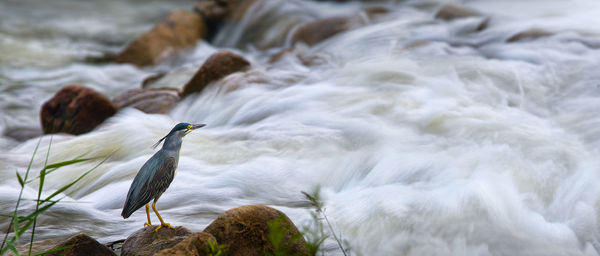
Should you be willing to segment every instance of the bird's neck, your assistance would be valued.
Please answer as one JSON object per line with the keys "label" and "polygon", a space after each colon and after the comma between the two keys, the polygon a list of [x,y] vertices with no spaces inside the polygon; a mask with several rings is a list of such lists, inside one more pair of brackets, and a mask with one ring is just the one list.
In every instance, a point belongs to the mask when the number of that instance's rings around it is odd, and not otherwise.
{"label": "bird's neck", "polygon": [[176,153],[178,154],[181,147],[182,142],[182,138],[177,136],[168,136],[170,137],[166,138],[162,147],[162,150],[171,152]]}

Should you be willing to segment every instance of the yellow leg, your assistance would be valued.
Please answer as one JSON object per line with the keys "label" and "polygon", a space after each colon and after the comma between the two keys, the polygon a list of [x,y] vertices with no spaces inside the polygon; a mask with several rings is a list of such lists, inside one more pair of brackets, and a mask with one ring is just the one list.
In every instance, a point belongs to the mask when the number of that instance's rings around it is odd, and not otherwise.
{"label": "yellow leg", "polygon": [[146,204],[145,207],[146,212],[147,216],[148,222],[145,223],[144,226],[152,226],[151,220],[150,217],[149,208],[149,204]]}
{"label": "yellow leg", "polygon": [[161,223],[155,230],[155,232],[159,232],[157,231],[164,226],[165,227],[167,227],[171,229],[177,229],[181,227],[173,227],[169,224],[164,222],[162,218],[156,209],[156,201],[152,203],[152,208]]}

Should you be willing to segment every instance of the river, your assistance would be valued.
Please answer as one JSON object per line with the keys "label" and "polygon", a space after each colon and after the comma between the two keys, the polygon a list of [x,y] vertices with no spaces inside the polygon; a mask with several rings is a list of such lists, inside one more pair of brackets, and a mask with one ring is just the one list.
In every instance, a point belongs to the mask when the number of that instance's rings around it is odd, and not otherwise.
{"label": "river", "polygon": [[[167,71],[174,87],[182,84],[212,53],[224,48],[240,54],[253,63],[250,71],[233,75],[202,92],[184,99],[168,114],[146,114],[134,109],[124,109],[93,131],[79,136],[61,134],[44,136],[34,162],[34,172],[42,166],[52,137],[49,163],[80,157],[103,157],[115,152],[107,161],[66,192],[61,202],[39,217],[37,239],[61,237],[82,231],[104,242],[120,239],[142,227],[146,215],[140,210],[124,221],[120,214],[132,178],[154,151],[151,146],[178,122],[207,123],[184,139],[176,178],[156,206],[169,223],[200,231],[226,209],[249,204],[265,204],[285,212],[299,228],[311,223],[311,207],[301,193],[320,186],[326,214],[355,255],[599,255],[600,185],[600,3],[593,1],[457,1],[485,15],[447,21],[433,18],[443,1],[372,1],[341,3],[292,0],[262,1],[237,24],[220,29],[212,44],[200,42],[178,59],[147,68],[91,61],[119,51],[129,41],[153,26],[172,8],[192,8],[194,1],[149,1],[133,0],[77,1],[0,1],[0,134],[19,129],[40,130],[39,107],[65,84],[83,84],[111,97],[140,86],[142,80],[153,73]],[[289,25],[321,17],[358,14],[366,24],[312,46],[300,45],[293,51],[312,60],[311,65],[291,54],[272,64],[270,56],[289,44]],[[20,190],[15,170],[24,174],[39,137],[19,142],[5,135],[0,137],[0,211],[10,213]],[[45,193],[51,193],[95,165],[97,161],[61,168],[47,177]],[[373,19],[363,13],[369,5],[389,10]],[[327,240],[324,251],[328,256],[341,254],[332,238]],[[38,195],[35,181],[25,188],[24,197],[32,200]],[[517,38],[513,36],[530,30],[544,31],[543,35]],[[23,213],[35,208],[33,201],[22,201]],[[0,235],[7,229],[7,220],[0,218]]]}

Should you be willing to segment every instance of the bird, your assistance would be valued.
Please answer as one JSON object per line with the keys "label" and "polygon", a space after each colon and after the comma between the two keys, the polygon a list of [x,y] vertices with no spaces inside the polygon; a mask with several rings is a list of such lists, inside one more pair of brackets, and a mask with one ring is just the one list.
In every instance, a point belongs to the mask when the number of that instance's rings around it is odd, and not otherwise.
{"label": "bird", "polygon": [[149,209],[149,202],[153,200],[151,207],[161,223],[153,232],[158,232],[159,228],[166,227],[172,229],[176,229],[180,227],[174,227],[164,221],[160,215],[156,208],[156,203],[161,196],[166,190],[175,177],[179,159],[179,155],[182,143],[182,138],[194,130],[205,126],[205,124],[200,124],[178,123],[169,133],[152,146],[156,148],[160,143],[164,141],[162,148],[155,153],[151,158],[147,160],[138,172],[133,181],[129,189],[121,215],[125,219],[144,205],[148,221],[143,226],[152,226]]}

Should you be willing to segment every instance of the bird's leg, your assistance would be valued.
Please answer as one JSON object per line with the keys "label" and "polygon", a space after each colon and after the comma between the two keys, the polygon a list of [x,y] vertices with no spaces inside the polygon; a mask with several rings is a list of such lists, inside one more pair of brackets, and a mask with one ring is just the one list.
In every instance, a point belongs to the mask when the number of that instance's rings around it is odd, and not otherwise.
{"label": "bird's leg", "polygon": [[156,202],[155,200],[152,204],[152,208],[161,223],[155,230],[155,232],[158,232],[159,229],[164,226],[165,227],[167,227],[171,229],[177,229],[181,227],[174,227],[169,224],[164,222],[162,218],[156,209]]}
{"label": "bird's leg", "polygon": [[148,222],[145,223],[144,226],[152,226],[151,220],[150,217],[149,209],[149,205],[148,202],[145,206],[145,208],[147,216]]}

